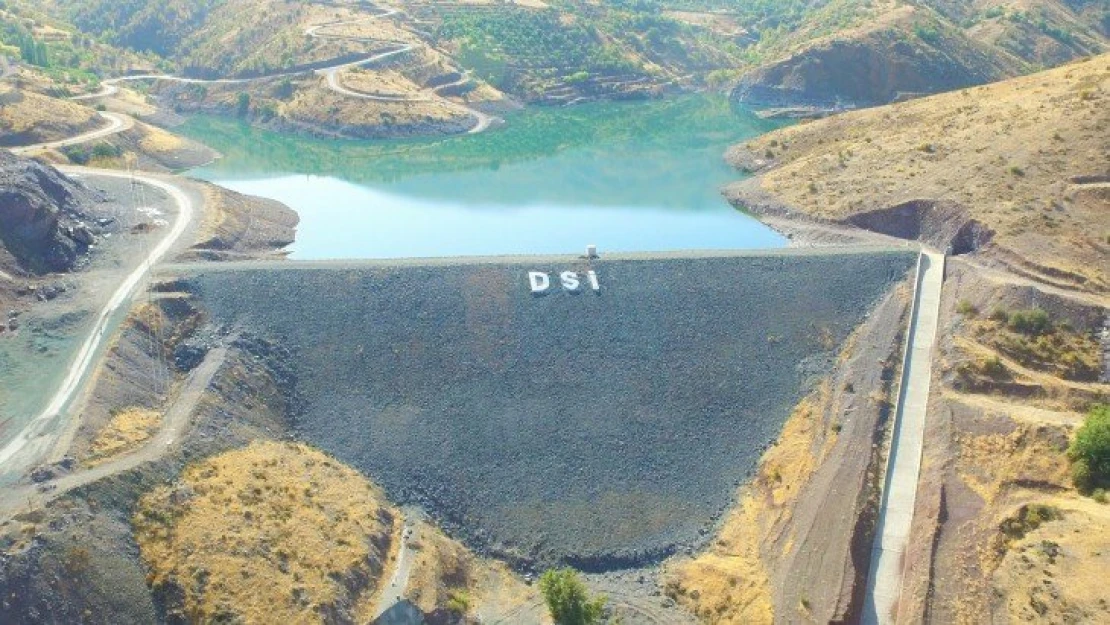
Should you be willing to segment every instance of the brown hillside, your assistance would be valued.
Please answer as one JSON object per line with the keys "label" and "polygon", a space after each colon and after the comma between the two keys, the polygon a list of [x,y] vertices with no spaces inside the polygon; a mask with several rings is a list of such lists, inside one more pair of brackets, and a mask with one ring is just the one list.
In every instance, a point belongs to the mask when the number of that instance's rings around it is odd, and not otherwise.
{"label": "brown hillside", "polygon": [[210,459],[189,468],[175,486],[160,488],[141,498],[134,520],[137,538],[155,590],[177,599],[167,607],[192,621],[232,620],[242,622],[320,622],[338,620],[368,621],[373,609],[372,596],[383,583],[382,574],[400,533],[399,518],[379,490],[355,472],[319,452],[300,445],[263,442]]}
{"label": "brown hillside", "polygon": [[57,140],[92,130],[104,124],[93,109],[0,83],[0,146],[16,146]]}
{"label": "brown hillside", "polygon": [[756,178],[731,186],[726,192],[732,202],[764,214],[785,214],[848,224],[904,238],[919,239],[956,253],[973,251],[1016,272],[1058,286],[1105,293],[1110,289],[1106,260],[1110,255],[1110,119],[1110,54],[1031,76],[900,104],[849,113],[780,130],[732,149],[727,157],[734,165],[761,173]]}
{"label": "brown hillside", "polygon": [[1063,2],[1056,0],[893,0],[879,3],[839,0],[813,9],[798,27],[774,36],[763,36],[756,50],[763,59],[744,74],[734,94],[741,100],[761,105],[782,106],[806,105],[831,108],[847,105],[869,106],[986,83],[1062,64],[1080,57],[1099,54],[1108,50],[1106,11],[1094,2]]}

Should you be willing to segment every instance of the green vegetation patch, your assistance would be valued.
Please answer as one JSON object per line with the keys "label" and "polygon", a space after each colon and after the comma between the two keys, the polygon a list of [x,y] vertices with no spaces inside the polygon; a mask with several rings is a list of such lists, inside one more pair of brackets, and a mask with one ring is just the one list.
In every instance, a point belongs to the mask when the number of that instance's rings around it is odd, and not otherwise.
{"label": "green vegetation patch", "polygon": [[[1101,404],[1091,409],[1083,426],[1078,429],[1076,436],[1068,451],[1069,458],[1072,462],[1072,475],[1076,487],[1085,493],[1100,489],[1110,488],[1110,405]],[[1101,495],[1105,499],[1105,492]]]}
{"label": "green vegetation patch", "polygon": [[564,568],[548,570],[540,577],[539,586],[551,615],[557,625],[590,625],[601,622],[607,598],[603,596],[590,597],[585,585],[573,569]]}
{"label": "green vegetation patch", "polygon": [[1015,515],[1004,520],[1000,526],[1000,530],[1006,538],[1008,545],[1020,540],[1046,522],[1062,518],[1062,512],[1056,507],[1040,504],[1030,504],[1021,507]]}
{"label": "green vegetation patch", "polygon": [[976,323],[973,332],[977,339],[1025,367],[1049,373],[1065,379],[1080,381],[1097,381],[1101,371],[1098,340],[1089,334],[1076,331],[1068,323],[1055,323],[1046,311],[1039,309],[1013,310],[995,309],[989,317]]}

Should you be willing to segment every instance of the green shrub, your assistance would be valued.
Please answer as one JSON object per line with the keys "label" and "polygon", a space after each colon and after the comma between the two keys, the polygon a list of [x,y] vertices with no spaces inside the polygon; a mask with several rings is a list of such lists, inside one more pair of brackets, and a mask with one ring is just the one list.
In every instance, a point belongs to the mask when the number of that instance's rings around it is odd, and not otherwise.
{"label": "green shrub", "polygon": [[1021,508],[1015,516],[1006,519],[1000,524],[1000,529],[1010,540],[1019,540],[1032,531],[1036,529],[1045,522],[1058,519],[1062,516],[1060,510],[1052,506],[1040,504],[1029,504]]}
{"label": "green shrub", "polygon": [[604,596],[590,598],[585,585],[573,569],[564,568],[548,570],[540,577],[539,586],[552,617],[557,625],[588,625],[601,622],[606,600]]}
{"label": "green shrub", "polygon": [[468,593],[464,590],[455,590],[450,593],[446,606],[448,610],[457,614],[463,615],[467,613],[471,603],[471,599]]}
{"label": "green shrub", "polygon": [[288,100],[293,96],[295,91],[293,83],[289,78],[284,78],[279,84],[275,90],[275,97],[281,100]]}
{"label": "green shrub", "polygon": [[122,149],[112,144],[102,142],[95,145],[92,150],[92,158],[99,159],[112,158],[116,158],[122,155]]}
{"label": "green shrub", "polygon": [[1048,315],[1044,310],[1038,309],[1030,309],[1028,310],[1021,310],[1012,312],[1008,315],[1007,322],[1008,327],[1013,331],[1032,336],[1037,336],[1045,334],[1052,330],[1052,325]]}
{"label": "green shrub", "polygon": [[977,308],[966,299],[958,302],[956,310],[960,314],[964,316],[974,316],[978,314]]}
{"label": "green shrub", "polygon": [[1088,493],[1094,489],[1110,487],[1110,405],[1096,405],[1090,411],[1083,425],[1077,430],[1076,435],[1068,450],[1068,456],[1072,463],[1072,474],[1075,485],[1081,492]]}
{"label": "green shrub", "polygon": [[1008,371],[1005,365],[998,356],[992,356],[983,361],[981,366],[981,370],[984,374],[993,379],[1005,379],[1008,375]]}
{"label": "green shrub", "polygon": [[239,117],[245,117],[250,110],[251,98],[249,94],[245,92],[240,92],[237,97],[237,113]]}

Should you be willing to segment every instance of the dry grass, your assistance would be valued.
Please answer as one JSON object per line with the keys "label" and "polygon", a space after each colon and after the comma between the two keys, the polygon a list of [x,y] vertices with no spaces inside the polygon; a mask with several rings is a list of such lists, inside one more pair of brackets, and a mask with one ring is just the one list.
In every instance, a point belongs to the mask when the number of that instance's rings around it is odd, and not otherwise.
{"label": "dry grass", "polygon": [[740,492],[739,505],[730,512],[712,546],[694,559],[676,561],[667,568],[667,593],[706,621],[716,623],[771,623],[774,619],[770,575],[762,551],[772,539],[773,527],[789,516],[791,508],[802,488],[835,442],[835,436],[828,437],[818,446],[824,432],[820,408],[828,400],[829,390],[827,384],[801,402],[787,421],[777,443],[765,453],[756,478]]}
{"label": "dry grass", "polygon": [[971,326],[969,333],[979,342],[1011,358],[1027,368],[1045,372],[1064,379],[1080,381],[1097,381],[1101,372],[1101,345],[1093,336],[1076,332],[1064,327],[1055,327],[1041,334],[1031,335],[1015,331],[1004,322],[994,318],[977,319]]}
{"label": "dry grass", "polygon": [[137,447],[154,435],[161,424],[163,415],[157,411],[135,407],[131,407],[116,412],[108,423],[97,435],[91,444],[86,462],[86,466],[95,466]]}
{"label": "dry grass", "polygon": [[[1052,488],[1069,488],[1070,484],[1068,463],[1058,442],[1045,435],[1051,426],[1020,424],[1009,434],[963,435],[957,438],[958,450],[956,470],[962,481],[977,494],[988,507],[1005,494],[1009,488],[1017,484],[1042,484]],[[1055,428],[1062,435],[1056,440],[1066,440],[1066,430]]]}
{"label": "dry grass", "polygon": [[751,167],[766,167],[758,183],[763,191],[790,208],[824,219],[844,220],[856,214],[896,206],[914,199],[953,202],[995,233],[993,254],[1032,273],[1077,284],[1090,291],[1110,291],[1106,260],[1110,252],[1110,190],[1105,183],[1074,181],[1075,176],[1110,176],[1110,133],[1110,55],[1103,56],[1026,77],[894,105],[848,113],[770,133],[730,152],[732,162]]}
{"label": "dry grass", "polygon": [[414,97],[420,95],[421,87],[397,71],[393,70],[360,69],[356,68],[347,71],[340,76],[340,82],[346,88],[363,93],[370,93],[380,95],[393,95]]}
{"label": "dry grass", "polygon": [[482,559],[476,556],[460,543],[447,537],[436,528],[425,523],[420,523],[417,532],[419,540],[411,545],[416,552],[405,595],[425,613],[444,608],[473,616],[479,607],[484,607],[489,611],[502,614],[511,612],[519,607],[534,603],[539,599],[538,588],[525,585],[503,562]]}
{"label": "dry grass", "polygon": [[707,29],[720,35],[728,37],[738,37],[746,34],[747,30],[741,26],[735,16],[723,13],[689,11],[667,10],[662,13],[667,17],[686,24]]}
{"label": "dry grass", "polygon": [[1110,573],[1110,506],[1070,497],[1054,497],[1043,501],[1061,512],[1062,518],[1045,523],[1013,544],[993,576],[993,588],[997,598],[996,619],[1008,622],[1051,623],[1066,622],[1105,622],[1108,610],[1105,585]]}
{"label": "dry grass", "polygon": [[740,506],[731,512],[719,537],[711,549],[692,560],[677,562],[667,569],[667,594],[687,607],[705,621],[725,623],[771,623],[773,619],[772,597],[768,572],[760,553],[765,512],[757,486],[743,492]]}
{"label": "dry grass", "polygon": [[62,100],[19,89],[0,83],[0,144],[4,144],[5,137],[14,135],[20,137],[14,144],[34,143],[52,141],[75,135],[96,128],[101,122],[93,109]]}
{"label": "dry grass", "polygon": [[1083,411],[1084,407],[1105,397],[1110,390],[1110,385],[1098,382],[1073,381],[1059,376],[1056,371],[1064,369],[1059,363],[1050,362],[1045,365],[1046,371],[1031,368],[1009,355],[962,334],[952,336],[952,350],[948,357],[959,361],[953,367],[955,374],[953,381],[955,389],[964,393],[984,394],[1044,409],[1059,411]]}
{"label": "dry grass", "polygon": [[457,109],[440,102],[380,102],[350,97],[328,90],[324,84],[300,90],[293,100],[279,109],[279,114],[290,119],[331,126],[387,127],[442,122],[463,116]]}
{"label": "dry grass", "polygon": [[182,598],[184,614],[189,621],[232,620],[247,623],[316,623],[344,613],[354,620],[369,620],[370,598],[382,582],[382,572],[400,527],[398,514],[384,502],[383,493],[355,471],[304,445],[261,442],[189,466],[175,485],[159,488],[141,498],[133,520],[143,559],[149,569],[149,581],[156,590],[175,588]]}
{"label": "dry grass", "polygon": [[145,124],[137,124],[136,127],[141,131],[141,138],[139,141],[139,147],[144,153],[151,154],[158,154],[167,153],[182,149],[186,147],[186,142],[180,137],[164,130]]}

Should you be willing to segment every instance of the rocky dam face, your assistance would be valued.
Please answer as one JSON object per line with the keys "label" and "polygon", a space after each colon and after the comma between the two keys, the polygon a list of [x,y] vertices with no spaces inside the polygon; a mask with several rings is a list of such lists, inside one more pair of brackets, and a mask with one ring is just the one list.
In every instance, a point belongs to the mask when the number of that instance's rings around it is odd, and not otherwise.
{"label": "rocky dam face", "polygon": [[830,366],[842,343],[884,293],[909,273],[917,255],[903,251],[810,252],[605,258],[558,257],[334,263],[290,263],[176,270],[215,325],[271,341],[289,349],[300,410],[294,417],[299,437],[366,472],[398,502],[419,504],[471,546],[525,566],[566,562],[590,571],[642,565],[703,541],[801,397]]}

